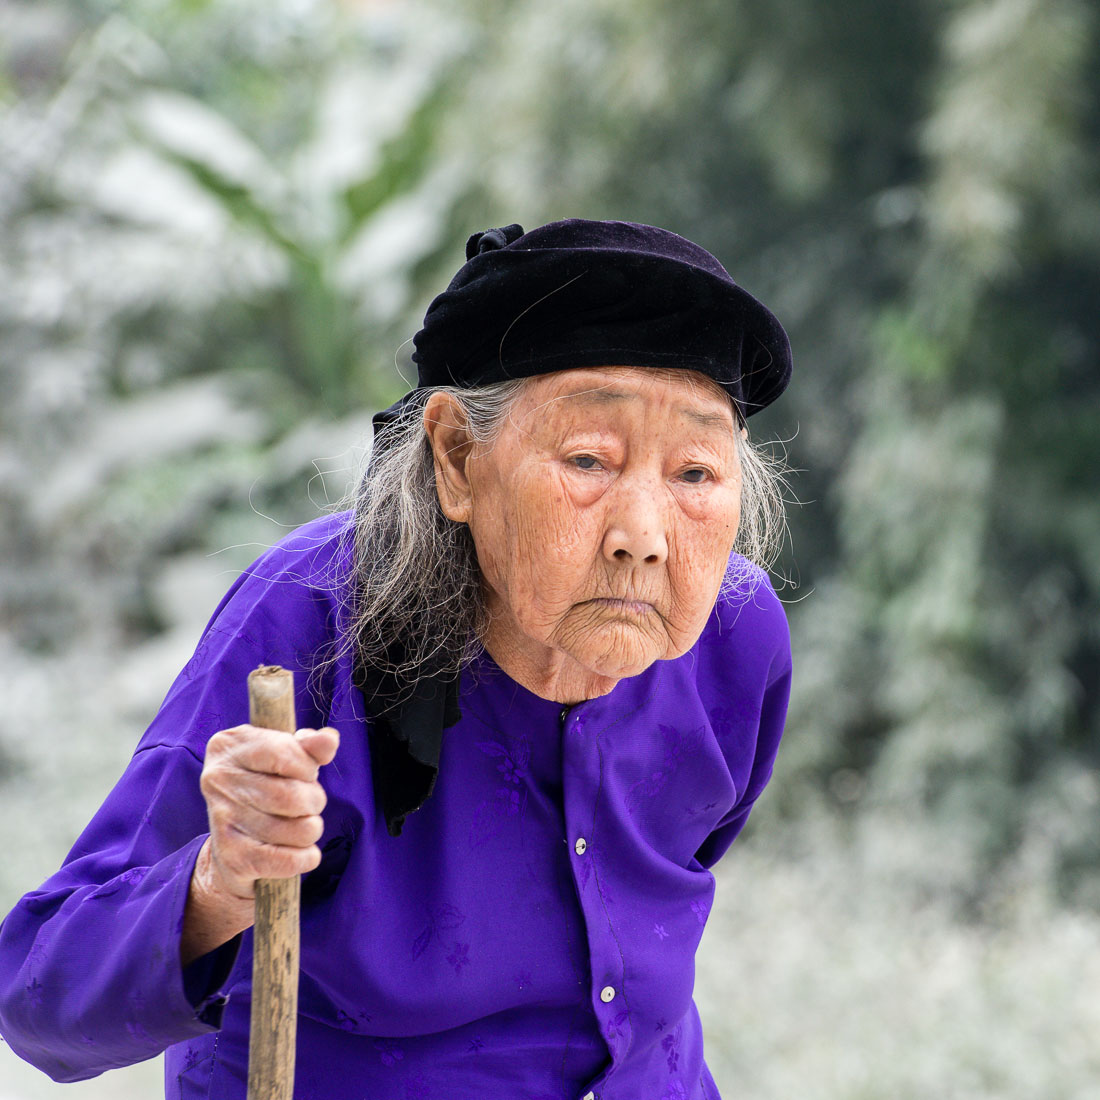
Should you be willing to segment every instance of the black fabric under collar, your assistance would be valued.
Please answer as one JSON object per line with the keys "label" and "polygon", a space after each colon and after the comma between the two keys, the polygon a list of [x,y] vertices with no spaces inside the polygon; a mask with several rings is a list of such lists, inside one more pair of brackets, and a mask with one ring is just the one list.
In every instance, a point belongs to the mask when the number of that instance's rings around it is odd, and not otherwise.
{"label": "black fabric under collar", "polygon": [[426,670],[419,676],[411,693],[402,693],[393,676],[357,667],[353,680],[362,693],[368,714],[373,718],[371,734],[371,756],[375,799],[382,810],[389,835],[399,837],[407,815],[422,807],[432,793],[438,773],[444,730],[457,723],[462,715],[459,705],[459,679]]}

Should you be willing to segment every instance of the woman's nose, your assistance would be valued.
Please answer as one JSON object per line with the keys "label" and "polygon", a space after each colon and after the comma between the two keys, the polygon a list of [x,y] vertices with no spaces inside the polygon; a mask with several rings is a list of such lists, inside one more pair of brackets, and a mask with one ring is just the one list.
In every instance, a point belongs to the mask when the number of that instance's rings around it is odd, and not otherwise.
{"label": "woman's nose", "polygon": [[616,493],[615,506],[609,516],[603,542],[603,553],[607,559],[624,565],[661,564],[667,560],[668,553],[664,517],[653,488],[648,485]]}

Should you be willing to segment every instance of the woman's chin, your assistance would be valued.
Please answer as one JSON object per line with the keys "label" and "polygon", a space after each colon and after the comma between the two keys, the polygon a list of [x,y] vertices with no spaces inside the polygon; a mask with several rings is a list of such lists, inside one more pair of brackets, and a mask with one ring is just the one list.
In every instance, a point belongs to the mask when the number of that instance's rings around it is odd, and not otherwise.
{"label": "woman's chin", "polygon": [[597,676],[613,680],[619,680],[639,675],[664,655],[664,648],[650,642],[637,641],[632,644],[617,640],[617,644],[611,648],[595,645],[584,648],[588,651],[571,654],[577,662]]}

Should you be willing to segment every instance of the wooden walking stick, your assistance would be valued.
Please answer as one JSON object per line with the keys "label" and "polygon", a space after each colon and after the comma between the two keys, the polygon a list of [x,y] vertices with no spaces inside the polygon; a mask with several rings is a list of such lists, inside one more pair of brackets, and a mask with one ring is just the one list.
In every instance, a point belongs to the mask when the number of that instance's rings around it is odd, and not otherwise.
{"label": "wooden walking stick", "polygon": [[[247,1100],[293,1100],[299,960],[300,875],[282,879],[259,879],[255,885],[254,951]],[[247,676],[251,725],[294,733],[296,728],[292,672],[276,666],[261,666]]]}

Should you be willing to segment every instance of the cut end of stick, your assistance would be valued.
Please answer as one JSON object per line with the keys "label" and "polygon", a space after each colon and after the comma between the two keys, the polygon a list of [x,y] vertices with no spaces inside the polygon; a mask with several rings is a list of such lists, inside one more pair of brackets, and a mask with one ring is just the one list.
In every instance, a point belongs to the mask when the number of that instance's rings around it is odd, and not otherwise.
{"label": "cut end of stick", "polygon": [[291,732],[295,731],[294,702],[294,682],[292,672],[279,666],[262,665],[248,675],[248,691],[250,707],[250,721],[252,725]]}

